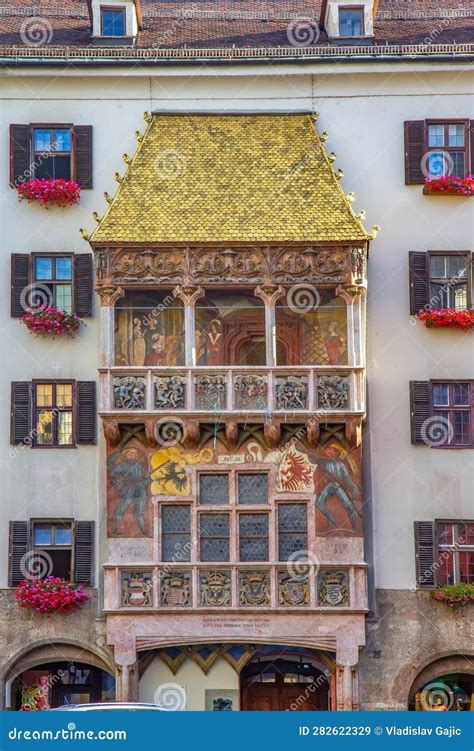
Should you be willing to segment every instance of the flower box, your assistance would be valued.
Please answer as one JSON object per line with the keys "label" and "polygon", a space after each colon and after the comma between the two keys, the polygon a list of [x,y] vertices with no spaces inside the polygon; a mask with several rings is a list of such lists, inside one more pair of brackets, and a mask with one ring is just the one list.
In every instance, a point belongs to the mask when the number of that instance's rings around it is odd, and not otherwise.
{"label": "flower box", "polygon": [[474,585],[461,583],[459,584],[447,585],[441,586],[431,593],[432,599],[442,603],[455,610],[461,608],[474,601]]}
{"label": "flower box", "polygon": [[452,308],[440,308],[438,309],[420,310],[416,318],[424,323],[427,328],[443,328],[458,329],[464,331],[469,331],[473,329],[474,325],[473,313],[468,310],[456,310]]}
{"label": "flower box", "polygon": [[28,309],[20,319],[20,322],[26,325],[30,332],[38,336],[64,336],[73,337],[81,325],[81,320],[76,314],[70,313],[51,307],[47,308]]}
{"label": "flower box", "polygon": [[474,175],[468,175],[464,178],[460,178],[453,176],[443,176],[427,179],[424,185],[423,192],[426,195],[452,195],[469,197],[474,195]]}
{"label": "flower box", "polygon": [[83,591],[83,585],[74,583],[57,577],[50,576],[43,579],[26,579],[21,581],[16,591],[16,599],[22,608],[33,610],[38,613],[69,612],[89,601],[89,595]]}
{"label": "flower box", "polygon": [[38,201],[46,210],[50,204],[63,208],[69,205],[77,204],[80,199],[80,186],[74,181],[59,179],[34,179],[23,183],[17,187],[19,200]]}

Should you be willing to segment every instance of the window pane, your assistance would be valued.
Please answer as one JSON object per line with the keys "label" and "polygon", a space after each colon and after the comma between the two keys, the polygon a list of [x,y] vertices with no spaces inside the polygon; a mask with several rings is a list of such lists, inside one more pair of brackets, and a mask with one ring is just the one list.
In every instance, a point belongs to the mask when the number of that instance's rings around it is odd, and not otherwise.
{"label": "window pane", "polygon": [[56,545],[63,545],[67,546],[71,545],[72,536],[72,532],[70,527],[62,526],[55,526],[54,543]]}
{"label": "window pane", "polygon": [[68,313],[72,313],[72,289],[71,285],[55,285],[55,304],[58,309]]}
{"label": "window pane", "polygon": [[447,282],[442,284],[431,283],[430,288],[430,303],[433,308],[444,308],[449,307],[449,290]]}
{"label": "window pane", "polygon": [[445,550],[439,553],[438,562],[438,583],[441,585],[454,583],[454,553]]}
{"label": "window pane", "polygon": [[469,384],[454,384],[453,391],[454,389],[454,406],[469,406]]}
{"label": "window pane", "polygon": [[201,557],[202,561],[229,561],[229,514],[202,514],[200,517],[200,535]]}
{"label": "window pane", "polygon": [[71,164],[70,155],[64,156],[60,156],[58,155],[51,158],[52,164],[53,173],[52,177],[57,179],[71,180]]}
{"label": "window pane", "polygon": [[474,523],[470,524],[458,524],[458,544],[464,546],[474,546]]}
{"label": "window pane", "polygon": [[38,407],[53,406],[53,384],[36,384],[36,402]]}
{"label": "window pane", "polygon": [[186,505],[173,506],[162,506],[161,511],[162,537],[162,560],[167,561],[189,561],[191,552],[190,519],[190,507]]}
{"label": "window pane", "polygon": [[51,445],[53,442],[53,413],[50,411],[42,411],[37,413],[36,434],[36,443],[40,445]]}
{"label": "window pane", "polygon": [[53,263],[51,257],[35,257],[35,280],[51,280],[53,277]]}
{"label": "window pane", "polygon": [[434,406],[449,406],[449,390],[447,384],[433,384],[433,402]]}
{"label": "window pane", "polygon": [[54,130],[54,140],[53,147],[56,152],[69,152],[71,147],[70,140],[70,133],[69,129]]}
{"label": "window pane", "polygon": [[199,500],[200,504],[205,504],[209,505],[213,504],[224,505],[229,505],[229,476],[225,474],[218,475],[200,475],[199,480]]}
{"label": "window pane", "polygon": [[68,445],[72,444],[72,412],[58,412],[58,445]]}
{"label": "window pane", "polygon": [[443,523],[439,523],[438,526],[438,537],[440,545],[453,545],[453,533],[454,525]]}
{"label": "window pane", "polygon": [[55,158],[56,157],[52,156],[37,158],[35,162],[35,178],[40,179],[51,179],[55,178]]}
{"label": "window pane", "polygon": [[339,14],[340,35],[347,37],[362,36],[363,30],[363,11],[358,9],[349,10],[341,8]]}
{"label": "window pane", "polygon": [[125,36],[125,12],[121,10],[110,10],[102,9],[102,34],[105,36]]}
{"label": "window pane", "polygon": [[465,133],[464,125],[454,124],[449,124],[448,127],[448,146],[457,147],[464,147],[464,131]]}
{"label": "window pane", "polygon": [[459,581],[463,583],[467,583],[471,584],[474,583],[474,552],[460,552],[459,555]]}
{"label": "window pane", "polygon": [[457,310],[465,310],[467,307],[467,283],[463,284],[457,285],[451,287],[450,292],[450,306],[455,308]]}
{"label": "window pane", "polygon": [[269,547],[268,543],[269,527],[267,514],[239,514],[240,561],[266,561],[269,557]]}
{"label": "window pane", "polygon": [[443,152],[433,151],[429,152],[428,163],[428,169],[430,177],[437,177],[445,175],[449,173],[453,172],[453,170],[449,169],[453,163],[448,160]]}
{"label": "window pane", "polygon": [[72,280],[72,259],[69,257],[57,257],[56,259],[55,278],[58,280]]}
{"label": "window pane", "polygon": [[52,531],[50,525],[35,525],[34,530],[34,544],[37,546],[47,546],[52,544]]}
{"label": "window pane", "polygon": [[450,152],[450,156],[452,159],[452,168],[449,173],[458,177],[465,177],[465,156],[464,152]]}
{"label": "window pane", "polygon": [[49,151],[51,147],[51,135],[49,129],[34,129],[34,151],[39,152]]}
{"label": "window pane", "polygon": [[471,441],[470,430],[470,414],[468,411],[462,412],[454,412],[454,443],[457,445],[470,445]]}
{"label": "window pane", "polygon": [[278,511],[279,560],[282,561],[288,560],[293,553],[307,550],[307,509],[305,504],[279,504]]}
{"label": "window pane", "polygon": [[444,146],[444,124],[430,124],[428,127],[428,147],[435,147]]}
{"label": "window pane", "polygon": [[260,473],[258,474],[238,474],[238,504],[266,504],[268,501],[268,474]]}
{"label": "window pane", "polygon": [[467,278],[467,267],[468,265],[466,256],[460,256],[456,255],[447,257],[448,265],[448,274],[450,279],[453,279],[455,277],[460,280]]}
{"label": "window pane", "polygon": [[56,389],[56,406],[61,407],[68,407],[72,406],[72,399],[73,389],[72,384],[57,384]]}
{"label": "window pane", "polygon": [[447,265],[448,257],[446,256],[430,255],[430,278],[443,279],[447,278]]}

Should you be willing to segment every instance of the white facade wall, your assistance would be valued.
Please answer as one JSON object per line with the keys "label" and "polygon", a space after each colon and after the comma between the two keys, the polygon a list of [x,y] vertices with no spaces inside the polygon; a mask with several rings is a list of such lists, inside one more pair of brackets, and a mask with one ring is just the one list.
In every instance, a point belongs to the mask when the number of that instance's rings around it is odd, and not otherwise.
{"label": "white facade wall", "polygon": [[[143,129],[142,111],[286,111],[306,109],[319,111],[318,130],[330,133],[326,147],[339,155],[335,166],[344,168],[343,188],[356,193],[355,209],[367,209],[366,227],[381,224],[382,230],[372,247],[369,263],[368,322],[368,368],[377,587],[402,590],[414,585],[413,520],[441,518],[473,518],[474,455],[471,450],[439,451],[410,445],[408,385],[409,379],[474,378],[474,338],[451,331],[429,331],[410,322],[408,295],[408,251],[413,250],[469,250],[473,244],[472,201],[464,197],[423,197],[422,186],[404,185],[403,121],[410,119],[472,117],[472,77],[463,64],[409,63],[397,64],[332,64],[170,67],[105,70],[17,68],[0,72],[0,172],[2,179],[0,206],[2,286],[0,312],[2,360],[0,448],[3,470],[0,510],[0,587],[7,586],[8,520],[35,517],[69,516],[100,521],[105,511],[100,447],[82,447],[72,450],[19,450],[9,445],[10,381],[37,378],[95,379],[98,356],[98,309],[76,340],[60,342],[35,339],[9,314],[10,253],[17,252],[90,250],[78,234],[79,226],[93,230],[92,210],[105,213],[104,191],[115,194],[114,171],[124,172],[123,152],[133,155],[136,145],[134,130]],[[16,193],[8,188],[9,124],[30,122],[89,124],[94,126],[94,189],[82,191],[80,206],[46,211],[32,204],[18,203]]]}

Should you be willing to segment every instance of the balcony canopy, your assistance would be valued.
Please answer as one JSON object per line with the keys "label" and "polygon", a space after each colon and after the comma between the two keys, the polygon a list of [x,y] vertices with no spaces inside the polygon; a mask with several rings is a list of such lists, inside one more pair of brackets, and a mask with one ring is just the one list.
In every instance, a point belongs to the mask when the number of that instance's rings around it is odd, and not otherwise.
{"label": "balcony canopy", "polygon": [[183,243],[352,242],[367,241],[368,234],[353,213],[331,165],[310,114],[269,114],[251,115],[159,114],[153,116],[147,130],[106,214],[91,236],[91,246]]}

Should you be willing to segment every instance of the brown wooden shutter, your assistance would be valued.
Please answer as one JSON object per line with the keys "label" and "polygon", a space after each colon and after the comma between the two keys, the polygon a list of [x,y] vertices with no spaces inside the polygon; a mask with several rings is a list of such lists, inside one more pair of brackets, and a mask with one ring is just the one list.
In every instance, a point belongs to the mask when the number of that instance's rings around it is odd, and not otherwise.
{"label": "brown wooden shutter", "polygon": [[415,315],[429,303],[429,255],[425,252],[409,252],[409,270],[410,292],[410,314]]}
{"label": "brown wooden shutter", "polygon": [[16,587],[25,577],[22,569],[24,568],[23,563],[25,554],[28,552],[30,543],[29,532],[29,523],[25,521],[10,521],[9,528],[9,556],[8,583],[10,587]]}
{"label": "brown wooden shutter", "polygon": [[89,189],[93,187],[93,179],[92,126],[85,125],[74,126],[73,130],[74,136],[74,147],[75,179],[82,189]]}
{"label": "brown wooden shutter", "polygon": [[14,187],[31,179],[30,170],[31,165],[30,150],[30,129],[29,125],[20,125],[12,124],[10,127],[10,186]]}
{"label": "brown wooden shutter", "polygon": [[94,444],[96,441],[96,385],[94,381],[78,381],[76,387],[76,412],[77,418],[76,441],[79,444]]}
{"label": "brown wooden shutter", "polygon": [[422,434],[422,427],[424,423],[431,415],[430,381],[410,381],[410,399],[411,421],[411,444],[425,444]]}
{"label": "brown wooden shutter", "polygon": [[76,521],[74,527],[74,581],[88,586],[93,586],[94,581],[93,568],[94,539],[94,522],[90,521]]}
{"label": "brown wooden shutter", "polygon": [[21,382],[12,382],[11,389],[11,417],[10,440],[11,444],[17,444],[24,443],[31,446],[32,440],[31,407],[31,382],[27,381]]}
{"label": "brown wooden shutter", "polygon": [[74,256],[74,289],[75,311],[80,317],[87,317],[92,315],[92,298],[93,276],[93,261],[91,253],[78,254]]}
{"label": "brown wooden shutter", "polygon": [[11,316],[17,318],[22,316],[25,311],[24,305],[27,301],[28,295],[24,295],[24,291],[30,282],[30,254],[17,254],[15,253],[11,255]]}
{"label": "brown wooden shutter", "polygon": [[425,121],[405,121],[404,126],[405,160],[405,184],[424,184],[425,180],[425,176],[422,170],[422,162],[425,151]]}
{"label": "brown wooden shutter", "polygon": [[470,151],[470,164],[469,169],[471,174],[474,175],[474,120],[470,120],[470,137],[469,141]]}
{"label": "brown wooden shutter", "polygon": [[436,556],[435,533],[435,522],[415,521],[415,542],[416,572],[417,586],[426,588],[435,586],[436,580]]}

